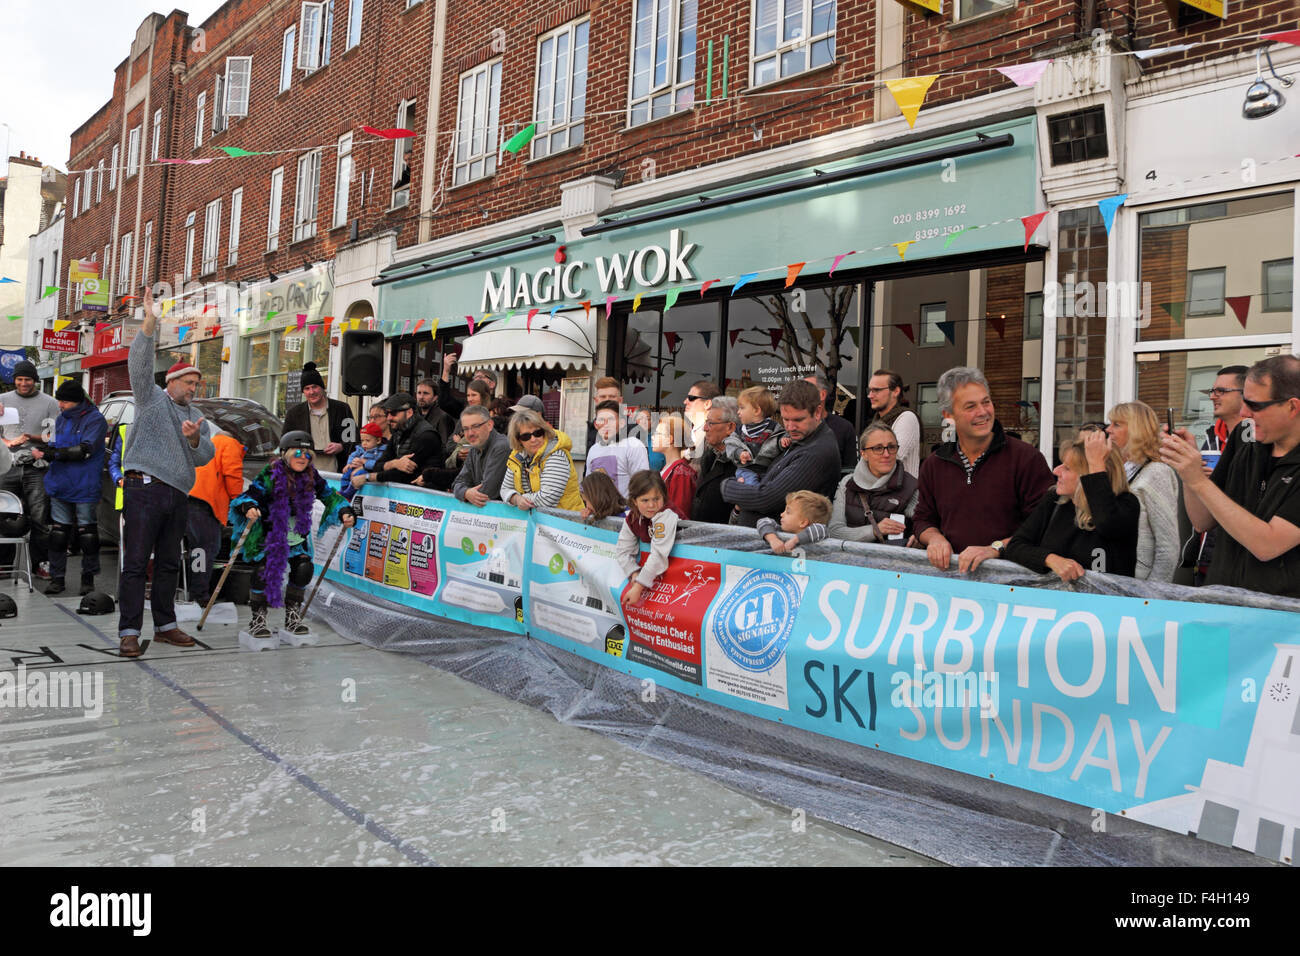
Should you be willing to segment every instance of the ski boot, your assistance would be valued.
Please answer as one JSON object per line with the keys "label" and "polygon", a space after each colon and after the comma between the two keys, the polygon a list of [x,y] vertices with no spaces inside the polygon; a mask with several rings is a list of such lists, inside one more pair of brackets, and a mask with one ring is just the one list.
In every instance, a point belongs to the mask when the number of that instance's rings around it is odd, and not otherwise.
{"label": "ski boot", "polygon": [[239,641],[242,649],[253,650],[273,650],[277,648],[279,643],[278,639],[267,625],[267,605],[264,599],[260,601],[255,600],[249,603],[252,615],[246,628],[240,630]]}
{"label": "ski boot", "polygon": [[285,614],[285,624],[278,632],[279,642],[293,646],[315,646],[319,639],[312,633],[303,616],[303,609],[301,597],[296,598],[286,595]]}

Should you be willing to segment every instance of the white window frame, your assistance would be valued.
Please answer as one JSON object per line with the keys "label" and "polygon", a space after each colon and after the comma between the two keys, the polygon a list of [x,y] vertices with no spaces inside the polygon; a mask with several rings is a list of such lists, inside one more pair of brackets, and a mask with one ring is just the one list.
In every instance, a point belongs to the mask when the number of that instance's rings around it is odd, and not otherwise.
{"label": "white window frame", "polygon": [[[806,32],[812,29],[813,8],[824,5],[825,0],[771,0],[776,6],[776,35],[774,48],[758,54],[759,6],[768,0],[754,0],[751,4],[750,47],[750,86],[755,87],[775,83],[811,70],[836,62],[835,40],[838,23],[838,0],[832,0],[832,21],[830,31],[810,36]],[[799,8],[803,35],[782,41],[784,23],[794,8]],[[831,42],[832,52],[827,64],[811,65],[812,47],[828,38]],[[783,73],[781,64],[785,56],[794,52],[803,52],[803,67]],[[775,63],[775,75],[759,80],[760,69],[770,63]]]}
{"label": "white window frame", "polygon": [[962,9],[963,5],[968,0],[952,0],[954,22],[964,22],[1012,9],[1016,6],[1018,0],[969,0],[969,2],[982,2],[995,4],[990,9],[967,13],[963,14]]}
{"label": "white window frame", "polygon": [[197,149],[201,147],[203,143],[204,128],[206,120],[206,105],[207,95],[206,91],[202,91],[197,95],[195,103],[195,123],[194,148]]}
{"label": "white window frame", "polygon": [[133,234],[129,232],[121,236],[119,242],[119,253],[117,283],[119,291],[123,291],[129,288],[131,275],[131,251]]}
{"label": "white window frame", "polygon": [[453,185],[459,185],[488,177],[495,174],[499,147],[499,112],[502,59],[498,57],[461,74],[458,80],[458,94],[457,123],[454,157]]}
{"label": "white window frame", "polygon": [[320,178],[321,150],[314,150],[299,156],[295,186],[295,208],[293,224],[293,243],[316,236]]}
{"label": "white window frame", "polygon": [[272,253],[278,249],[278,239],[280,228],[283,184],[285,168],[283,166],[274,170],[271,175],[269,194],[268,210],[267,251]]}
{"label": "white window frame", "polygon": [[251,87],[251,56],[233,56],[226,59],[226,74],[224,115],[227,122],[232,118],[248,116]]}
{"label": "white window frame", "polygon": [[101,159],[97,164],[96,189],[96,194],[95,203],[99,204],[102,200],[106,175],[105,161]]}
{"label": "white window frame", "polygon": [[221,199],[217,198],[206,205],[205,210],[205,220],[202,253],[201,270],[201,275],[207,275],[216,272],[219,255],[219,237],[221,217]]}
{"label": "white window frame", "polygon": [[143,241],[140,252],[142,262],[141,271],[141,285],[149,285],[149,277],[150,253],[152,244],[153,224],[152,219],[145,224],[143,237]]}
{"label": "white window frame", "polygon": [[[394,141],[394,156],[391,183],[390,208],[396,209],[408,205],[410,200],[410,186],[412,174],[408,158],[413,150],[413,138],[407,137]],[[396,116],[396,127],[410,130],[411,115],[416,103],[414,99],[401,101]],[[399,186],[401,171],[405,165],[407,172],[407,181]]]}
{"label": "white window frame", "polygon": [[332,44],[332,35],[334,24],[334,14],[335,0],[325,0],[325,11],[322,32],[321,55],[321,67],[328,66],[331,58]]}
{"label": "white window frame", "polygon": [[353,167],[352,149],[353,145],[353,134],[349,132],[339,137],[337,150],[336,173],[332,219],[332,229],[346,225],[348,217],[348,209]]}
{"label": "white window frame", "polygon": [[81,179],[74,177],[73,181],[74,185],[74,193],[73,202],[71,208],[71,218],[75,219],[78,214],[81,196]]}
{"label": "white window frame", "polygon": [[228,243],[228,257],[227,264],[231,266],[237,264],[237,259],[242,213],[243,186],[237,188],[232,192],[230,208],[230,225]]}
{"label": "white window frame", "polygon": [[[585,137],[585,120],[587,71],[589,62],[590,18],[584,16],[538,38],[537,52],[534,117],[538,123],[536,134],[531,142],[533,158],[541,158],[582,144]],[[560,91],[557,79],[560,68],[564,70],[563,105],[556,103]],[[563,63],[558,59],[561,38],[567,39],[567,52]],[[544,61],[544,53],[549,43],[550,49]],[[581,49],[581,68],[577,66]]]}
{"label": "white window frame", "polygon": [[[683,26],[683,8],[692,0],[670,0],[669,19],[665,37],[666,48],[664,80],[656,84],[654,80],[656,39],[660,32],[657,0],[633,0],[631,14],[630,55],[628,78],[628,104],[627,127],[637,126],[693,107],[696,70],[695,48],[688,52],[693,62],[689,79],[678,79],[679,66],[687,54],[681,48],[681,37]],[[638,96],[635,91],[637,73],[636,69],[638,10],[643,3],[648,3],[650,16],[648,49],[650,58],[649,75],[646,91]],[[693,6],[698,46],[698,1]],[[667,111],[660,111],[654,101],[663,101],[666,95]],[[689,102],[679,103],[679,97],[689,94]],[[645,115],[637,117],[638,110],[642,110]]]}
{"label": "white window frame", "polygon": [[322,66],[322,42],[326,2],[301,2],[297,59],[297,68],[311,74]]}
{"label": "white window frame", "polygon": [[226,129],[227,125],[225,110],[225,96],[226,76],[224,73],[216,76],[214,82],[212,130],[214,134],[222,132]]}
{"label": "white window frame", "polygon": [[359,44],[364,7],[364,0],[349,0],[348,29],[346,44],[346,49],[351,49]]}
{"label": "white window frame", "polygon": [[131,129],[129,134],[127,164],[127,178],[137,175],[140,165],[140,148],[141,126],[136,126]]}
{"label": "white window frame", "polygon": [[155,111],[153,121],[153,138],[151,146],[151,160],[158,160],[160,153],[161,127],[162,119],[162,109],[160,108]]}
{"label": "white window frame", "polygon": [[111,304],[113,295],[112,280],[113,278],[111,268],[111,242],[105,244],[103,255],[103,264],[100,273],[101,284],[109,284],[109,300]]}
{"label": "white window frame", "polygon": [[88,212],[91,206],[94,181],[94,169],[88,170],[83,178],[85,187],[83,195],[82,210],[83,213]]}
{"label": "white window frame", "polygon": [[278,92],[282,93],[290,88],[292,80],[292,72],[294,61],[294,48],[296,33],[296,24],[290,24],[284,32],[282,39],[281,64]]}
{"label": "white window frame", "polygon": [[195,230],[196,212],[192,211],[187,216],[185,222],[185,229],[186,235],[183,277],[186,282],[194,277],[193,266],[195,239]]}
{"label": "white window frame", "polygon": [[116,187],[117,177],[117,170],[120,160],[120,144],[115,144],[112,146],[109,173],[109,192],[113,191]]}

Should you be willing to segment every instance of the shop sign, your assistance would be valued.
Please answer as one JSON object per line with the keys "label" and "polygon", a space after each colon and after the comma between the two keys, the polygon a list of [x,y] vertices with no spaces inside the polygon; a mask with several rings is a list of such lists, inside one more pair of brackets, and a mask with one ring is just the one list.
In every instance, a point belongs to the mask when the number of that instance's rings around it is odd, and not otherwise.
{"label": "shop sign", "polygon": [[74,330],[68,329],[57,331],[49,329],[43,331],[41,349],[49,351],[76,353],[80,351],[80,333]]}

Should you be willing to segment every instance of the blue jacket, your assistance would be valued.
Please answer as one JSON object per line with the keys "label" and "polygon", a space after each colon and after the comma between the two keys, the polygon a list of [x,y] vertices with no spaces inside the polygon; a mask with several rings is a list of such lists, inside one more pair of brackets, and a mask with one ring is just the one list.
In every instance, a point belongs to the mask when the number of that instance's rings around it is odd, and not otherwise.
{"label": "blue jacket", "polygon": [[351,485],[351,478],[360,472],[372,472],[387,450],[387,443],[381,443],[368,451],[359,444],[355,447],[352,458],[361,457],[362,465],[358,468],[345,468],[341,475],[341,493],[350,502],[357,489]]}
{"label": "blue jacket", "polygon": [[102,479],[106,454],[105,441],[107,426],[105,419],[95,406],[88,401],[83,402],[61,413],[56,421],[54,438],[44,449],[51,463],[44,478],[46,493],[50,498],[72,503],[96,502],[100,500]]}

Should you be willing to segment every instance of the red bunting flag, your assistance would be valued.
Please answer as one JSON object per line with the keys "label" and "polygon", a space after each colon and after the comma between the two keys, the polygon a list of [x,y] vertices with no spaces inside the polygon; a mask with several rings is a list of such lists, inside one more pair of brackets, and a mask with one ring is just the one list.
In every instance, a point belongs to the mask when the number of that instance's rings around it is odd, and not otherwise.
{"label": "red bunting flag", "polygon": [[387,139],[393,140],[407,138],[415,136],[415,132],[411,130],[403,128],[393,128],[381,129],[366,125],[360,127],[365,133]]}
{"label": "red bunting flag", "polygon": [[1300,30],[1285,31],[1262,34],[1260,39],[1290,44],[1300,46]]}
{"label": "red bunting flag", "polygon": [[469,335],[473,336],[475,329],[475,321],[472,315],[467,315],[466,317],[469,333]]}
{"label": "red bunting flag", "polygon": [[327,333],[335,318],[331,316],[324,316],[323,321],[324,328]]}
{"label": "red bunting flag", "polygon": [[209,304],[205,306],[201,314],[205,314],[209,311],[217,308],[216,304]]}
{"label": "red bunting flag", "polygon": [[702,298],[711,286],[719,281],[718,279],[712,279],[704,281],[699,292]]}
{"label": "red bunting flag", "polygon": [[987,321],[989,325],[998,335],[1000,339],[1004,339],[1005,325],[1005,315],[987,315]]}
{"label": "red bunting flag", "polygon": [[1242,327],[1246,328],[1248,315],[1250,307],[1251,295],[1226,297],[1225,300],[1232,310]]}
{"label": "red bunting flag", "polygon": [[904,322],[902,323],[896,323],[895,328],[899,329],[914,345],[916,341],[915,336],[915,330],[912,323]]}
{"label": "red bunting flag", "polygon": [[769,330],[769,334],[772,348],[776,349],[780,343],[783,337],[783,329],[779,328]]}
{"label": "red bunting flag", "polygon": [[531,324],[534,317],[538,314],[539,310],[538,308],[533,308],[529,310],[526,319],[526,331],[530,333],[531,331]]}
{"label": "red bunting flag", "polygon": [[421,327],[425,324],[426,320],[422,318],[415,322],[414,326],[412,329],[412,334],[418,333]]}
{"label": "red bunting flag", "polygon": [[738,337],[742,330],[738,329],[730,329],[728,332],[731,347],[734,346]]}
{"label": "red bunting flag", "polygon": [[662,334],[664,334],[664,338],[670,352],[671,353],[676,351],[677,343],[679,338],[678,333],[671,331],[667,331]]}
{"label": "red bunting flag", "polygon": [[806,262],[799,262],[787,265],[787,274],[785,282],[785,289],[793,285],[802,269],[806,264]]}
{"label": "red bunting flag", "polygon": [[592,302],[589,300],[580,303],[584,309],[584,319],[589,318]]}
{"label": "red bunting flag", "polygon": [[1027,253],[1028,244],[1033,234],[1046,216],[1048,212],[1044,212],[1020,218],[1025,228],[1025,238],[1024,249]]}

